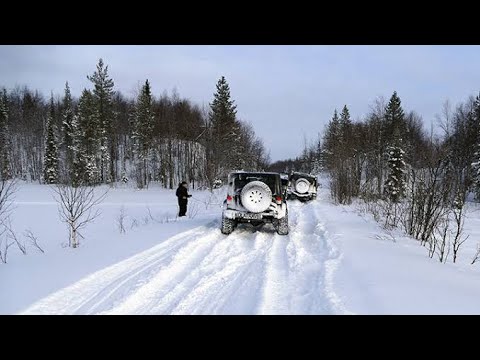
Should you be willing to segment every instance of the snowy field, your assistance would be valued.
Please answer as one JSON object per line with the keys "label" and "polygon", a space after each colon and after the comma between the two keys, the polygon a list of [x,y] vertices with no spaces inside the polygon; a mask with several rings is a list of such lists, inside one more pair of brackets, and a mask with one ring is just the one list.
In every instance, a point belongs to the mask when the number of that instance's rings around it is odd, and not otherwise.
{"label": "snowy field", "polygon": [[[196,215],[190,218],[176,219],[177,206],[174,191],[155,188],[139,191],[128,189],[112,189],[101,206],[102,214],[86,231],[78,249],[66,248],[67,230],[58,218],[57,207],[47,186],[23,184],[16,195],[13,225],[19,234],[29,227],[37,237],[46,254],[29,247],[27,255],[22,255],[17,249],[11,248],[7,264],[0,264],[0,313],[45,314],[480,314],[480,264],[469,265],[476,245],[480,240],[480,212],[470,212],[464,231],[470,235],[457,264],[441,264],[427,256],[427,250],[413,240],[397,235],[394,243],[369,216],[360,216],[354,206],[336,206],[331,204],[326,190],[321,190],[317,201],[305,204],[295,201],[289,202],[290,232],[289,236],[278,236],[268,224],[259,230],[242,224],[229,236],[221,235],[219,228],[223,195],[221,190],[213,197],[207,192],[192,192],[193,196],[188,211]],[[126,213],[126,234],[121,234],[116,223],[122,205]]]}

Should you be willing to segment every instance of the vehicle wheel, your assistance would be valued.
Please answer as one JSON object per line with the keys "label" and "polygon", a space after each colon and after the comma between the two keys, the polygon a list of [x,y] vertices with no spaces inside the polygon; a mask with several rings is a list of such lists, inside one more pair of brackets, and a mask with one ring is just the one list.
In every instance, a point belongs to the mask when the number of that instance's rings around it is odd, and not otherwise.
{"label": "vehicle wheel", "polygon": [[259,181],[252,181],[244,186],[241,192],[240,196],[242,204],[249,212],[256,213],[260,213],[268,209],[271,204],[272,200],[272,192],[268,186],[268,185],[263,182]]}
{"label": "vehicle wheel", "polygon": [[288,235],[289,231],[288,218],[288,214],[286,214],[285,217],[282,218],[277,220],[276,225],[276,230],[279,235]]}
{"label": "vehicle wheel", "polygon": [[222,217],[221,233],[227,235],[232,233],[236,226],[236,222],[235,220],[224,217]]}

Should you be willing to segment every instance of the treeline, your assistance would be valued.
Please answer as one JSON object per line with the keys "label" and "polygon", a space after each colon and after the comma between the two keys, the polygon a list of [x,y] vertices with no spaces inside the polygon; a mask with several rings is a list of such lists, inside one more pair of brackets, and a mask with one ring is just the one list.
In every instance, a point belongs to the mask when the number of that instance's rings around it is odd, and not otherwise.
{"label": "treeline", "polygon": [[172,188],[183,180],[190,182],[194,187],[211,186],[216,181],[225,179],[229,171],[234,169],[261,170],[268,165],[269,159],[262,142],[249,124],[238,119],[227,81],[222,77],[217,84],[217,89],[212,102],[208,108],[202,108],[174,92],[171,96],[164,92],[161,96],[155,98],[149,80],[145,81],[137,98],[132,99],[115,90],[114,83],[108,72],[108,66],[100,59],[93,74],[87,77],[91,82],[91,88],[83,90],[79,99],[72,96],[67,81],[64,93],[60,98],[54,98],[53,93],[48,100],[41,94],[26,87],[2,91],[0,102],[0,164],[2,180],[12,177],[49,184],[55,183],[95,185],[134,181],[139,188],[147,187],[151,181],[160,183],[163,187]]}
{"label": "treeline", "polygon": [[371,110],[364,119],[354,122],[346,105],[340,111],[336,109],[322,136],[315,143],[304,149],[303,154],[292,163],[304,171],[318,173],[320,169],[330,174],[332,195],[340,203],[349,203],[356,197],[375,199],[390,199],[396,203],[406,196],[408,182],[415,170],[428,169],[440,163],[448,169],[448,174],[455,178],[458,186],[469,191],[478,192],[479,187],[480,123],[480,96],[470,98],[453,109],[447,101],[436,120],[439,128],[443,130],[441,134],[425,130],[421,116],[414,111],[405,111],[400,98],[395,91],[389,101],[378,98],[370,108]]}
{"label": "treeline", "polygon": [[447,101],[444,105],[441,114],[436,118],[441,133],[425,130],[420,116],[414,111],[406,111],[403,107],[399,96],[395,91],[387,103],[381,98],[377,99],[364,119],[353,122],[346,104],[340,111],[334,110],[333,116],[326,128],[322,138],[305,149],[295,163],[303,171],[318,173],[318,168],[329,174],[331,195],[337,203],[348,204],[355,198],[362,200],[366,210],[387,229],[402,228],[405,233],[419,240],[428,247],[430,257],[437,255],[440,261],[445,262],[450,253],[454,263],[460,247],[466,239],[463,233],[466,198],[472,193],[480,200],[480,96],[470,98],[453,109]]}

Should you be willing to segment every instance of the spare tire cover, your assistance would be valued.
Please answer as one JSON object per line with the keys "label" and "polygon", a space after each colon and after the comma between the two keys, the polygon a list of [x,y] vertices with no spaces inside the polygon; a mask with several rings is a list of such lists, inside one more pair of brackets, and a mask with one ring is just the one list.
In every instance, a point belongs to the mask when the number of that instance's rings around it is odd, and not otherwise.
{"label": "spare tire cover", "polygon": [[308,192],[310,186],[310,182],[307,180],[303,178],[301,178],[296,181],[295,188],[298,193],[303,194]]}
{"label": "spare tire cover", "polygon": [[241,192],[241,197],[242,205],[249,211],[255,213],[259,213],[264,211],[268,209],[272,201],[272,193],[268,185],[263,182],[259,181],[252,181],[244,186]]}

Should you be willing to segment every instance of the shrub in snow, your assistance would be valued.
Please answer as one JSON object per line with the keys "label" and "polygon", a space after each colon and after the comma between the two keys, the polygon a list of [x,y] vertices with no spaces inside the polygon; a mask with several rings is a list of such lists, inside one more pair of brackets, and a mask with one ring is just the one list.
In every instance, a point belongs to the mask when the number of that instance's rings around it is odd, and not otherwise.
{"label": "shrub in snow", "polygon": [[94,187],[82,186],[75,187],[66,185],[58,185],[54,188],[55,198],[59,207],[59,213],[61,220],[67,224],[69,235],[69,246],[75,248],[79,246],[79,238],[84,238],[79,231],[93,221],[100,215],[100,211],[95,207],[103,201],[107,194],[107,190],[98,195],[96,195]]}

